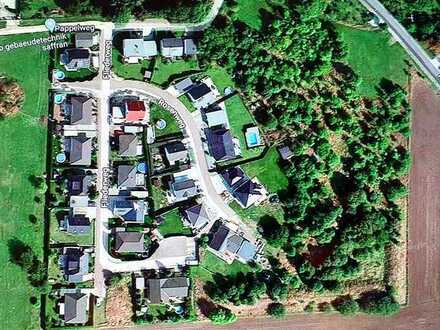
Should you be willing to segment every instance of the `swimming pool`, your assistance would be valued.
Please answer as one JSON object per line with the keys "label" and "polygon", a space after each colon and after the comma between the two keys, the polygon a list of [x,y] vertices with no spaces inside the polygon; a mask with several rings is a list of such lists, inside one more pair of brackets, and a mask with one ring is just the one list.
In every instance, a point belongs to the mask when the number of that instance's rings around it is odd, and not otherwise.
{"label": "swimming pool", "polygon": [[248,136],[248,142],[250,146],[258,145],[259,144],[258,137],[256,133],[249,133]]}

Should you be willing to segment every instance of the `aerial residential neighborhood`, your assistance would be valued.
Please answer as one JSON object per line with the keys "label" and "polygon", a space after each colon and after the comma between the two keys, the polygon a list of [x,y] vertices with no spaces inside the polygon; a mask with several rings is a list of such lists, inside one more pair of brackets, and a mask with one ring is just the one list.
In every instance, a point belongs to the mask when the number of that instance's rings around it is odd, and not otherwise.
{"label": "aerial residential neighborhood", "polygon": [[213,329],[223,325],[232,329],[364,329],[439,329],[438,280],[437,211],[439,154],[437,149],[440,99],[439,7],[431,0],[420,2],[382,0],[305,1],[273,0],[199,0],[84,2],[0,0],[0,165],[0,207],[0,259],[3,265],[0,275],[0,324],[2,329],[104,328]]}

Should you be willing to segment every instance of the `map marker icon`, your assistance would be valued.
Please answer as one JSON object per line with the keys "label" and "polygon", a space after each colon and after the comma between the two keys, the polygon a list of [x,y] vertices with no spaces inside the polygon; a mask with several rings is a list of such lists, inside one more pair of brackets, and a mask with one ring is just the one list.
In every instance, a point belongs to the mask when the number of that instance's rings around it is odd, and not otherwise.
{"label": "map marker icon", "polygon": [[52,33],[53,33],[56,26],[57,25],[55,20],[51,18],[50,18],[45,21],[45,25],[49,32]]}

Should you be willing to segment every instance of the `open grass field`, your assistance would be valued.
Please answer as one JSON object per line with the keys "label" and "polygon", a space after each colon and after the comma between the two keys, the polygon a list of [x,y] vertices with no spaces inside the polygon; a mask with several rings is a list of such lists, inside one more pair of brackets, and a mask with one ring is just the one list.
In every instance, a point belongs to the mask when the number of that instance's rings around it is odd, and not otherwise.
{"label": "open grass field", "polygon": [[177,121],[171,113],[167,110],[156,104],[152,104],[150,108],[150,120],[152,124],[155,124],[158,120],[162,119],[166,121],[166,127],[162,129],[155,127],[155,131],[156,137],[165,136],[165,135],[174,134],[181,132],[181,130],[178,125]]}
{"label": "open grass field", "polygon": [[288,179],[279,164],[280,157],[278,152],[275,147],[271,147],[262,159],[250,162],[241,166],[247,175],[252,178],[257,177],[261,184],[263,184],[267,190],[271,193],[276,193],[283,190],[287,189],[288,185]]}
{"label": "open grass field", "polygon": [[[29,298],[36,294],[27,282],[26,275],[20,268],[9,261],[8,241],[17,239],[32,247],[35,253],[41,257],[43,253],[43,200],[37,204],[34,199],[37,194],[29,179],[31,175],[40,175],[45,171],[47,127],[40,121],[41,117],[46,115],[48,111],[48,53],[35,46],[0,53],[0,74],[16,79],[24,90],[25,98],[21,112],[12,118],[0,121],[0,165],[2,169],[0,176],[0,238],[0,262],[2,266],[0,272],[0,318],[3,329],[34,329],[39,328],[39,308],[31,305]],[[16,36],[0,37],[0,45],[17,41],[30,40],[38,34]],[[29,222],[31,214],[37,218],[36,225]],[[19,58],[20,65],[15,64]]]}
{"label": "open grass field", "polygon": [[197,60],[193,59],[185,60],[178,60],[170,62],[165,61],[158,57],[157,56],[151,81],[156,84],[162,86],[167,86],[172,78],[175,77],[184,75],[185,73],[198,72],[199,68]]}
{"label": "open grass field", "polygon": [[390,35],[385,32],[378,32],[354,29],[349,27],[337,25],[336,28],[342,40],[346,44],[347,50],[347,64],[358,74],[362,81],[359,87],[359,92],[368,97],[376,97],[376,87],[384,77],[397,83],[403,87],[406,87],[408,80],[408,74],[406,73],[407,65],[405,62],[408,58],[402,47],[396,43],[390,46]]}
{"label": "open grass field", "polygon": [[222,275],[222,276],[235,275],[240,272],[245,273],[252,272],[253,270],[251,266],[247,265],[235,260],[232,264],[228,264],[224,261],[211,252],[206,249],[203,256],[200,261],[199,265],[191,268],[191,276],[200,280],[205,283],[213,280],[213,276],[216,272]]}
{"label": "open grass field", "polygon": [[163,215],[164,219],[163,223],[158,227],[160,233],[165,237],[175,235],[191,235],[191,229],[184,227],[178,209],[174,209]]}

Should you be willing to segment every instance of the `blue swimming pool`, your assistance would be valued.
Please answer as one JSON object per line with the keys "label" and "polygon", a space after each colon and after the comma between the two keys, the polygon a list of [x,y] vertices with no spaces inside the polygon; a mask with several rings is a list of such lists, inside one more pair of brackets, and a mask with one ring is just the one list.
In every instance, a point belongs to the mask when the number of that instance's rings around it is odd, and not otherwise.
{"label": "blue swimming pool", "polygon": [[253,133],[249,133],[248,135],[248,139],[249,145],[254,146],[252,145],[257,145],[259,144],[258,139],[258,138],[257,134]]}

